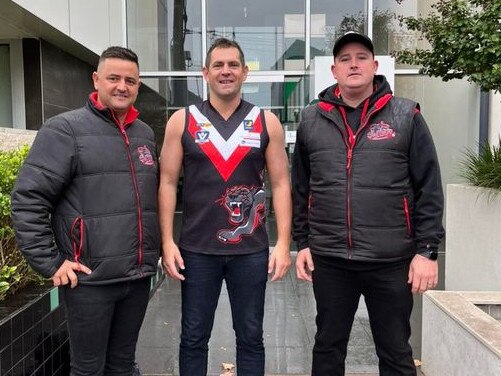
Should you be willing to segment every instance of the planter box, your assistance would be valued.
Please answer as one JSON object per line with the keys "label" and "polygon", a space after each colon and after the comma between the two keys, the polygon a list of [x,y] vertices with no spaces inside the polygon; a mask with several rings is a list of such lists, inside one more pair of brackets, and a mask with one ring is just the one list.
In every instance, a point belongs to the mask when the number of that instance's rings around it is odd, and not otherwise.
{"label": "planter box", "polygon": [[[40,376],[65,376],[69,375],[70,358],[69,353],[69,342],[64,309],[59,300],[59,290],[50,286],[43,287],[32,287],[21,290],[5,301],[0,303],[0,376],[23,376],[27,375]],[[156,274],[151,279],[150,299],[164,278],[160,263]]]}
{"label": "planter box", "polygon": [[423,295],[423,323],[422,346],[422,361],[421,370],[427,376],[459,375],[464,376],[476,376],[501,375],[501,324],[500,320],[501,298],[501,292],[467,292],[445,291],[429,291]]}
{"label": "planter box", "polygon": [[496,195],[495,191],[463,184],[449,184],[447,188],[446,225],[447,236],[446,247],[445,290],[468,291],[490,291],[501,290],[501,194]]}
{"label": "planter box", "polygon": [[69,374],[69,351],[68,334],[63,309],[59,302],[58,289],[45,287],[35,287],[21,290],[1,304],[0,315],[0,375],[8,376],[27,375],[44,375],[63,376]]}

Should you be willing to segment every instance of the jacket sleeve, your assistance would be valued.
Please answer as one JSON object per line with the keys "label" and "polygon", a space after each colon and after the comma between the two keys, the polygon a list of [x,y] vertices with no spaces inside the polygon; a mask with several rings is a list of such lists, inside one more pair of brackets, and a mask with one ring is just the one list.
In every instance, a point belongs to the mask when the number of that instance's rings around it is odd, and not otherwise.
{"label": "jacket sleeve", "polygon": [[70,182],[75,156],[75,142],[70,130],[64,118],[56,117],[44,124],[38,133],[28,155],[19,172],[12,194],[12,209],[11,216],[18,246],[32,268],[47,278],[52,277],[64,261],[64,257],[58,249],[54,237],[51,224],[51,216],[65,187]]}
{"label": "jacket sleeve", "polygon": [[293,156],[291,173],[293,200],[293,238],[296,242],[298,251],[303,249],[309,247],[309,225],[308,221],[309,201],[309,187],[310,171],[309,156],[304,144],[304,124],[300,123],[297,132],[296,142]]}
{"label": "jacket sleeve", "polygon": [[420,112],[416,112],[413,119],[413,131],[409,154],[409,164],[410,176],[412,180],[415,200],[414,211],[414,222],[415,238],[417,246],[417,253],[429,250],[437,250],[439,244],[444,235],[444,231],[442,223],[444,200],[439,164],[435,148],[431,134],[427,125],[423,117]]}

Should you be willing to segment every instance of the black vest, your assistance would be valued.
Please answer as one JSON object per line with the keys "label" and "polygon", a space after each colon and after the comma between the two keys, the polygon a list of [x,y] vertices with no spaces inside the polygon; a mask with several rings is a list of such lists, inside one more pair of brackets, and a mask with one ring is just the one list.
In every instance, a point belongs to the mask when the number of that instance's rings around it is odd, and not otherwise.
{"label": "black vest", "polygon": [[304,137],[310,160],[310,206],[309,211],[310,247],[312,252],[364,261],[394,261],[410,258],[415,254],[415,248],[412,225],[414,199],[409,170],[409,150],[416,103],[402,98],[392,98],[386,104],[369,109],[367,118],[362,123],[355,138],[351,138],[339,110],[320,105],[310,111],[303,120],[305,127]]}

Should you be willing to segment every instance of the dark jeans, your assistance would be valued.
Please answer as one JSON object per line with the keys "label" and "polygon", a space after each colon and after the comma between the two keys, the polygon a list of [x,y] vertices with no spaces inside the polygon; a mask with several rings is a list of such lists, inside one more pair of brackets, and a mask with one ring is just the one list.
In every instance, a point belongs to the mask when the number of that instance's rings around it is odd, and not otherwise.
{"label": "dark jeans", "polygon": [[185,267],[183,273],[186,279],[181,283],[182,289],[182,331],[181,336],[179,366],[180,376],[203,376],[207,375],[208,346],[223,280],[226,281],[231,307],[233,326],[236,336],[236,360],[237,372],[239,376],[263,376],[265,359],[263,340],[263,324],[265,293],[267,278],[267,268],[269,252],[267,249],[257,253],[233,256],[219,256],[200,254],[186,251],[182,251]]}
{"label": "dark jeans", "polygon": [[136,347],[139,331],[147,308],[151,281],[150,277],[139,280],[98,286],[80,285],[73,289],[67,286],[62,288],[63,300],[66,312],[69,334],[71,357],[71,376],[131,376],[133,371]]}
{"label": "dark jeans", "polygon": [[378,264],[374,263],[361,263],[330,257],[313,255],[314,264],[313,285],[317,308],[317,330],[313,352],[312,376],[345,376],[345,361],[350,333],[360,297],[363,294],[368,311],[370,324],[379,360],[380,376],[416,376],[409,339],[411,334],[410,317],[413,305],[413,298],[408,280],[409,261]]}

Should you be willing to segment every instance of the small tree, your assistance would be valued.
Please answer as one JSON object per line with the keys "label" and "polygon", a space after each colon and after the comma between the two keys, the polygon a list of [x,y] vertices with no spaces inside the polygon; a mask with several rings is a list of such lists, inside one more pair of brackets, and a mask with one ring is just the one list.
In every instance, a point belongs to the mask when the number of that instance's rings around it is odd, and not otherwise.
{"label": "small tree", "polygon": [[419,32],[430,44],[430,49],[421,49],[397,51],[393,53],[397,61],[401,63],[421,65],[420,73],[435,77],[440,77],[445,81],[453,79],[466,77],[471,82],[478,84],[483,91],[493,90],[499,92],[501,88],[501,0],[439,0],[431,6],[436,11],[426,17],[399,17],[401,24],[406,26],[410,30]]}

